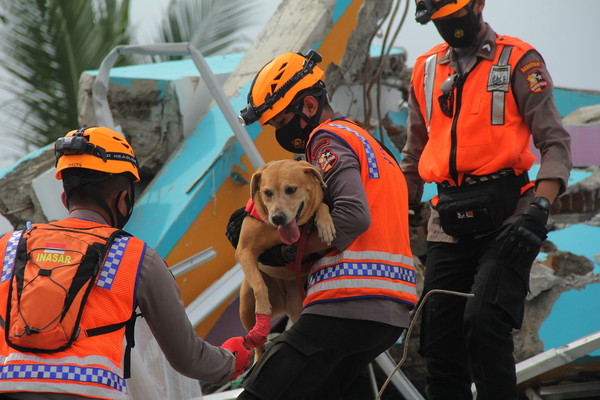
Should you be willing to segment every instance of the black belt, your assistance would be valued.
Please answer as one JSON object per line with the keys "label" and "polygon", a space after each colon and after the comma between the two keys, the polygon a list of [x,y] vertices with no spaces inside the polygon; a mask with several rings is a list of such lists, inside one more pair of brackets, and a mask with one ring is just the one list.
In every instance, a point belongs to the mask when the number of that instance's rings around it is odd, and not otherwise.
{"label": "black belt", "polygon": [[[527,185],[530,181],[527,170],[517,176],[512,169],[503,169],[494,173],[485,175],[475,175],[465,174],[460,187],[494,182],[498,182],[500,180],[514,180],[514,184],[520,187]],[[449,181],[445,181],[437,184],[438,189],[438,193],[443,192],[447,189],[451,190],[457,188],[457,186],[451,185]]]}

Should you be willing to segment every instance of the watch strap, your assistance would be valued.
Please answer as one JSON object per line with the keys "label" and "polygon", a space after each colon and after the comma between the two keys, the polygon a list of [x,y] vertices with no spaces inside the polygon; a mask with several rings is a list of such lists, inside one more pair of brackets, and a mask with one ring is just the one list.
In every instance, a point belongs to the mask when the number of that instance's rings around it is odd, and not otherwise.
{"label": "watch strap", "polygon": [[549,214],[551,209],[551,205],[550,201],[546,198],[542,196],[536,196],[530,203],[530,205],[533,205],[544,211]]}

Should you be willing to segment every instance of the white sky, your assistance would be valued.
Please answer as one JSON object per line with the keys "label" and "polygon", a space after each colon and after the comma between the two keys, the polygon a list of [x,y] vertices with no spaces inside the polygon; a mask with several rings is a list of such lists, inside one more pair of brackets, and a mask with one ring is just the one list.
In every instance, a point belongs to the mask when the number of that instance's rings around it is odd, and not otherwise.
{"label": "white sky", "polygon": [[[600,63],[600,45],[598,41],[600,37],[600,24],[597,19],[600,14],[600,0],[488,0],[483,12],[484,20],[489,23],[497,33],[517,37],[531,44],[542,54],[554,82],[555,86],[579,89],[600,90],[600,75],[597,70]],[[414,2],[411,1],[409,14],[398,36],[397,44],[408,51],[408,63],[412,64],[417,56],[442,41],[432,23],[422,26],[414,21]]]}

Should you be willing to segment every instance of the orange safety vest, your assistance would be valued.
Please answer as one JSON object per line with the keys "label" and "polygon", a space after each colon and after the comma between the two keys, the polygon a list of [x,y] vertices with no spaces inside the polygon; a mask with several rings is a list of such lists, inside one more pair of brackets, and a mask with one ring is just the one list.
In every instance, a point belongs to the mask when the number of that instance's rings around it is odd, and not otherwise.
{"label": "orange safety vest", "polygon": [[501,169],[512,168],[517,175],[530,169],[535,159],[530,150],[531,133],[519,111],[511,87],[511,74],[515,66],[525,53],[533,47],[513,37],[499,36],[496,40],[496,50],[493,60],[479,59],[475,68],[458,81],[454,90],[453,117],[444,115],[439,104],[442,83],[455,72],[448,63],[439,64],[438,60],[449,50],[446,44],[440,44],[418,58],[413,71],[413,88],[428,130],[428,141],[419,159],[419,174],[424,181],[440,183],[446,181],[459,186],[465,174],[478,175],[489,175]]}
{"label": "orange safety vest", "polygon": [[[396,162],[369,133],[351,121],[344,119],[326,121],[315,129],[309,138],[309,144],[315,131],[326,131],[343,141],[358,157],[361,168],[361,179],[365,189],[371,216],[371,224],[367,231],[360,235],[345,249],[341,251],[334,249],[312,265],[304,307],[317,303],[357,298],[385,298],[413,305],[416,303],[416,281],[408,225],[408,198],[406,181]],[[319,162],[318,156],[325,148],[326,144],[311,154],[308,144],[306,158],[315,165]]]}
{"label": "orange safety vest", "polygon": [[[38,392],[65,393],[104,399],[128,399],[122,364],[125,328],[96,336],[87,336],[85,331],[123,322],[131,318],[135,308],[135,291],[139,267],[145,251],[145,242],[130,236],[117,236],[111,247],[107,252],[94,286],[91,290],[80,321],[81,334],[68,349],[59,352],[49,353],[19,352],[7,344],[3,325],[0,341],[0,392]],[[0,238],[0,258],[3,262],[0,278],[0,314],[5,322],[9,289],[19,241],[23,231],[15,231]],[[90,242],[97,236],[107,238],[116,230],[109,226],[74,218],[68,218],[51,224],[72,230],[69,234],[74,238]],[[50,226],[41,224],[36,226]]]}

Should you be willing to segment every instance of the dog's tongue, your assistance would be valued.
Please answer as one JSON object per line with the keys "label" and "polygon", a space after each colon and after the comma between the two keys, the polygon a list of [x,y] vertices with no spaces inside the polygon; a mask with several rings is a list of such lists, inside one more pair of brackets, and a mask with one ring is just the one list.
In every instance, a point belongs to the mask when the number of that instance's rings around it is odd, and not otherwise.
{"label": "dog's tongue", "polygon": [[278,229],[281,241],[286,244],[290,245],[298,241],[300,237],[300,231],[294,219],[289,224],[279,226]]}

